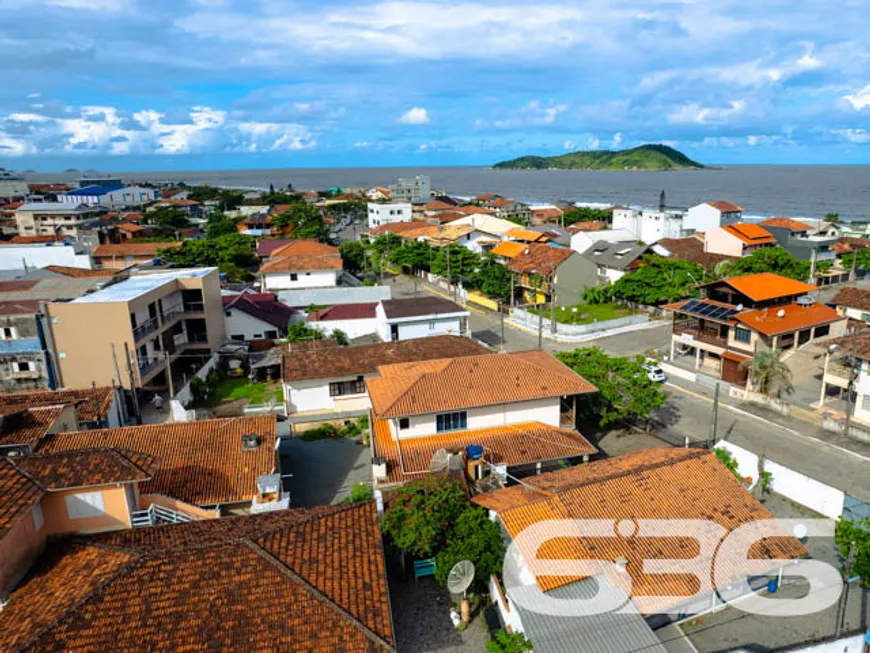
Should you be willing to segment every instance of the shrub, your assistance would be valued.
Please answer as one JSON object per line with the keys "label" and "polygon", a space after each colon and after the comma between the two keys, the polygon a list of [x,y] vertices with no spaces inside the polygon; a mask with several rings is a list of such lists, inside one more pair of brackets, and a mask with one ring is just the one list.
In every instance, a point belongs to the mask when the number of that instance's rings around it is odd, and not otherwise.
{"label": "shrub", "polygon": [[329,334],[329,339],[335,340],[340,346],[346,346],[350,345],[350,341],[346,333],[339,329],[335,329]]}
{"label": "shrub", "polygon": [[505,547],[498,524],[490,519],[484,509],[469,507],[462,512],[453,526],[447,545],[436,557],[436,581],[446,586],[448,576],[452,568],[462,560],[471,560],[475,566],[474,580],[470,588],[473,592],[485,592],[491,576],[501,572],[505,551]]}
{"label": "shrub", "polygon": [[298,437],[304,441],[311,441],[338,437],[341,435],[341,431],[335,425],[327,423],[315,428],[301,432]]}
{"label": "shrub", "polygon": [[723,448],[717,448],[713,450],[719,460],[727,469],[733,473],[736,478],[742,482],[743,478],[738,471],[738,462],[728,450]]}
{"label": "shrub", "polygon": [[381,526],[383,533],[390,538],[398,548],[417,556],[430,557],[439,551],[446,543],[452,526],[468,505],[467,499],[461,486],[456,483],[436,478],[426,478],[412,483],[396,491],[390,502],[390,507],[385,513]]}
{"label": "shrub", "polygon": [[351,491],[350,498],[351,503],[365,502],[370,501],[373,497],[372,489],[367,483],[359,483],[354,485]]}
{"label": "shrub", "polygon": [[523,653],[527,651],[532,651],[533,647],[531,642],[527,639],[523,633],[509,633],[504,630],[499,630],[491,640],[486,645],[486,649],[487,653]]}
{"label": "shrub", "polygon": [[211,395],[210,389],[205,381],[197,376],[194,376],[190,382],[190,387],[192,398],[195,403],[201,403],[207,400]]}

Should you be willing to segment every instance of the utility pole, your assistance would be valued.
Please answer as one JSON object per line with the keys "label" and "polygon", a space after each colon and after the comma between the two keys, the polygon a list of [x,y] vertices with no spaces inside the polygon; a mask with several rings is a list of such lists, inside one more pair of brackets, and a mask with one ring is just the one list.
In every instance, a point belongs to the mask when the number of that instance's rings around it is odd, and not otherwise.
{"label": "utility pole", "polygon": [[556,334],[555,304],[556,296],[554,281],[554,275],[551,274],[549,278],[550,304],[550,323],[551,321],[550,330],[552,335]]}
{"label": "utility pole", "polygon": [[514,294],[515,294],[514,288],[515,284],[515,277],[513,273],[511,275],[510,298],[510,306],[512,310],[515,304],[515,298]]}
{"label": "utility pole", "polygon": [[858,329],[854,327],[851,339],[851,346],[849,366],[849,377],[847,385],[846,407],[845,416],[845,429],[844,433],[848,437],[850,430],[853,409],[852,394],[856,373],[861,373],[856,368],[855,363],[857,359],[857,341]]}
{"label": "utility pole", "polygon": [[538,349],[542,349],[543,325],[543,309],[541,306],[538,310]]}
{"label": "utility pole", "polygon": [[814,284],[816,265],[816,250],[812,248],[811,253],[811,264],[809,278],[809,283]]}
{"label": "utility pole", "polygon": [[127,342],[124,343],[125,355],[130,381],[133,400],[134,411],[137,419],[137,423],[141,425],[141,416],[137,390],[136,387],[136,380],[133,373],[130,350]]}
{"label": "utility pole", "polygon": [[500,317],[501,338],[500,345],[501,345],[500,349],[502,353],[505,351],[505,330],[504,313],[503,306],[500,300],[498,306]]}
{"label": "utility pole", "polygon": [[169,421],[173,422],[172,407],[171,403],[174,396],[174,383],[172,375],[171,360],[169,352],[164,351],[164,355],[167,368],[166,372],[168,381],[169,391],[169,395],[167,403],[167,410],[169,414]]}
{"label": "utility pole", "polygon": [[839,638],[842,633],[844,627],[846,606],[848,599],[849,582],[851,578],[851,572],[855,554],[856,546],[855,542],[850,542],[849,549],[845,563],[845,569],[844,588],[839,598],[835,628],[835,638]]}
{"label": "utility pole", "polygon": [[451,284],[452,278],[451,274],[450,253],[450,249],[449,244],[446,249],[447,253],[446,258],[447,256],[447,270],[448,296],[450,296],[452,291],[452,282]]}
{"label": "utility pole", "polygon": [[708,445],[708,449],[713,449],[716,443],[718,423],[718,415],[720,388],[720,384],[718,381],[715,386],[714,394],[713,409],[710,431],[710,436]]}

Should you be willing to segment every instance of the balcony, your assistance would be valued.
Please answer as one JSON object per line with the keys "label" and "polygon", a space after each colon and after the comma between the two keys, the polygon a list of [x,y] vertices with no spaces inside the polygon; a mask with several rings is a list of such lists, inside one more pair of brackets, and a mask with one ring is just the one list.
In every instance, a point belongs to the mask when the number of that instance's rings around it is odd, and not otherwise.
{"label": "balcony", "polygon": [[186,346],[208,346],[208,337],[207,333],[187,333],[186,336]]}
{"label": "balcony", "polygon": [[150,361],[140,362],[138,367],[139,375],[140,382],[152,372],[158,368],[164,361],[160,358],[156,358]]}
{"label": "balcony", "polygon": [[204,313],[204,302],[184,302],[183,307],[185,313]]}
{"label": "balcony", "polygon": [[40,372],[37,370],[21,370],[19,371],[12,371],[10,375],[11,379],[22,380],[34,380],[40,378]]}
{"label": "balcony", "polygon": [[133,329],[133,333],[134,341],[137,342],[152,333],[156,332],[159,326],[157,317],[153,317]]}
{"label": "balcony", "polygon": [[673,330],[673,335],[687,335],[691,336],[693,340],[719,347],[724,348],[728,347],[728,341],[727,337],[720,336],[718,333],[690,326],[675,324]]}
{"label": "balcony", "polygon": [[166,326],[183,316],[185,311],[183,304],[177,304],[167,309],[161,314],[161,321],[163,326]]}

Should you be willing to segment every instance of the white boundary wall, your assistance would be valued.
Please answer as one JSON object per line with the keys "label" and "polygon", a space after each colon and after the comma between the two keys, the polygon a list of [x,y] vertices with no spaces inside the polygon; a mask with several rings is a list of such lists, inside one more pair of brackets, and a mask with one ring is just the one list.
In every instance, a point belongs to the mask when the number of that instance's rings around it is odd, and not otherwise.
{"label": "white boundary wall", "polygon": [[[192,394],[190,388],[190,380],[174,395],[170,402],[170,409],[172,417],[174,421],[191,421],[195,419],[194,412],[186,410],[186,406],[192,401]],[[216,366],[219,356],[215,353],[202,367],[194,376],[204,380],[208,373]]]}
{"label": "white boundary wall", "polygon": [[[832,519],[838,519],[843,512],[845,492],[822,483],[784,466],[768,458],[765,462],[764,470],[772,474],[772,490],[781,495]],[[758,459],[757,455],[732,443],[720,440],[715,447],[728,450],[738,462],[738,471],[743,478],[750,477],[756,482]]]}

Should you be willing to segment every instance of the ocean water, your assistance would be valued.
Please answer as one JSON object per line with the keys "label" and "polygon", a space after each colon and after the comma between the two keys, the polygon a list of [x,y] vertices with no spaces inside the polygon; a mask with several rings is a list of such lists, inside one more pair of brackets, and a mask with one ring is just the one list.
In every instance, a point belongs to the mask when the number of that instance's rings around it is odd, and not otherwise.
{"label": "ocean water", "polygon": [[[298,189],[323,189],[337,186],[356,187],[387,186],[397,178],[425,174],[431,177],[433,187],[461,196],[473,196],[483,192],[493,192],[524,201],[549,202],[560,200],[608,204],[621,203],[658,207],[660,191],[665,190],[669,207],[686,207],[708,200],[728,200],[741,205],[749,216],[781,215],[798,218],[821,218],[826,212],[838,212],[843,219],[870,219],[870,166],[730,166],[719,169],[661,172],[541,170],[519,171],[471,167],[287,169],[120,173],[128,181],[167,181],[251,188],[285,187],[290,182]],[[32,173],[24,176],[33,181],[64,181],[78,178],[76,173]]]}

